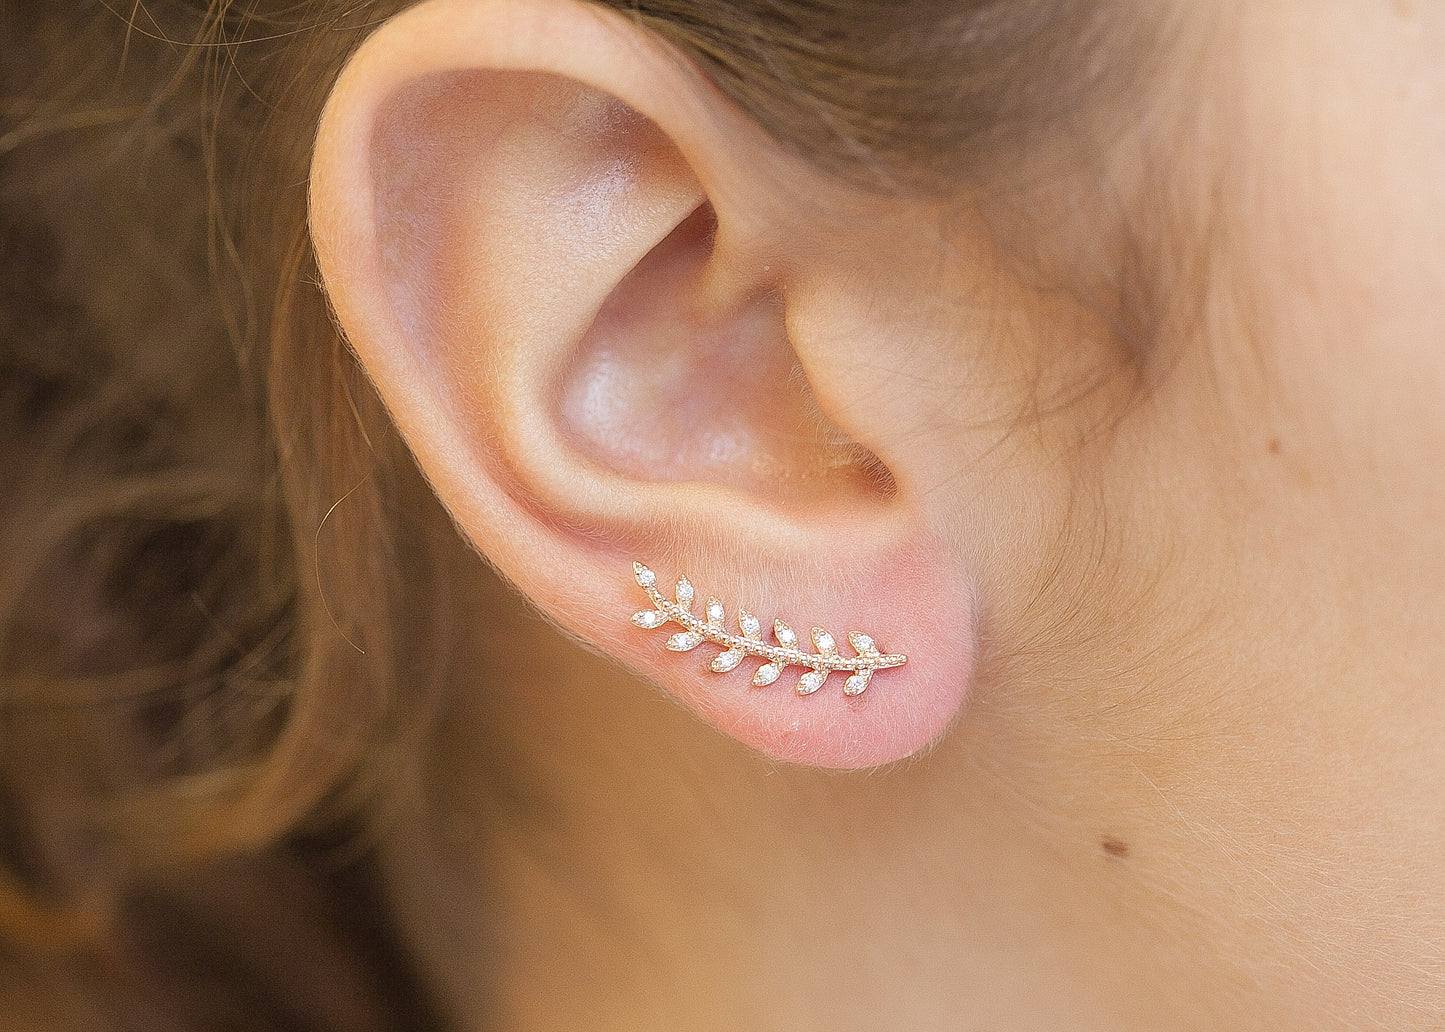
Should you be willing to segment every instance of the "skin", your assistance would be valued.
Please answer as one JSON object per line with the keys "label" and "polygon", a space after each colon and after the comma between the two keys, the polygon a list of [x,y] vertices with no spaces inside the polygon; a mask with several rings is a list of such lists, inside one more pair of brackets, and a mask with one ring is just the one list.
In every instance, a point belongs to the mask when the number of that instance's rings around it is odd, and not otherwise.
{"label": "skin", "polygon": [[[1445,1018],[1445,586],[1445,132],[1445,14],[1436,4],[1219,4],[1182,32],[1156,100],[1086,165],[999,205],[867,197],[798,165],[624,22],[556,0],[477,4],[434,0],[382,27],[339,82],[317,139],[311,223],[326,284],[342,324],[457,527],[456,690],[383,838],[397,910],[432,982],[462,1028],[1426,1029]],[[808,699],[706,671],[702,653],[674,655],[626,620],[645,601],[630,577],[633,557],[760,613],[869,632],[912,657],[849,709],[834,681]],[[859,447],[888,466],[891,487],[861,469]],[[754,369],[800,368],[803,376],[740,376],[738,354]],[[518,605],[475,548],[547,618]],[[1127,240],[1139,249],[1129,280],[1118,276]],[[1149,326],[1147,350],[1121,332]]]}

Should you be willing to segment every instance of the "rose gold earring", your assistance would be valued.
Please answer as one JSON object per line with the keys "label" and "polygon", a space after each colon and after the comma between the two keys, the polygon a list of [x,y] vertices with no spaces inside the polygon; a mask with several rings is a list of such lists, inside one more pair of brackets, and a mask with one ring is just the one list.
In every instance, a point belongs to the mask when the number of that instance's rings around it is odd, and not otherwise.
{"label": "rose gold earring", "polygon": [[711,671],[722,674],[734,670],[747,655],[764,659],[751,680],[757,688],[773,684],[787,666],[807,667],[796,687],[798,695],[809,695],[819,690],[832,671],[851,671],[842,690],[848,696],[860,696],[868,687],[874,671],[905,665],[907,655],[882,653],[869,635],[850,631],[847,636],[856,656],[840,656],[833,635],[821,627],[812,627],[811,638],[816,654],[800,650],[798,635],[782,620],[774,620],[773,632],[777,645],[763,642],[759,618],[739,607],[736,618],[741,635],[724,630],[724,604],[713,596],[707,599],[701,619],[691,611],[696,590],[684,574],[677,581],[674,601],[670,601],[657,589],[655,572],[638,561],[633,564],[636,579],[656,608],[637,612],[632,617],[633,625],[651,630],[673,622],[684,629],[668,638],[666,649],[679,652],[690,651],[706,640],[725,649],[710,664]]}

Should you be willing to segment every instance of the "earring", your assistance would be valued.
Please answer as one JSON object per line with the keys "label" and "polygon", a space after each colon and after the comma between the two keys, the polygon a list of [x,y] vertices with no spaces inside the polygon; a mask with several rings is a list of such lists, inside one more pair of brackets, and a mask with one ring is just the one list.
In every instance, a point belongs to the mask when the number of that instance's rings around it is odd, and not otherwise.
{"label": "earring", "polygon": [[691,611],[696,590],[684,574],[677,581],[674,601],[669,601],[656,587],[656,573],[638,561],[633,563],[635,578],[656,608],[639,611],[632,616],[633,625],[651,630],[672,622],[684,629],[668,638],[666,649],[679,652],[690,651],[706,640],[725,649],[709,665],[715,674],[733,671],[747,655],[765,660],[751,679],[755,687],[771,685],[787,666],[808,667],[795,688],[799,695],[809,695],[820,689],[832,671],[851,671],[842,689],[846,696],[860,696],[868,687],[874,671],[903,665],[907,662],[907,655],[881,653],[870,636],[857,632],[848,632],[848,641],[857,655],[849,658],[839,655],[834,637],[822,627],[812,627],[811,638],[816,654],[800,650],[798,635],[782,620],[774,620],[773,631],[777,646],[762,641],[760,620],[741,607],[736,614],[741,636],[724,630],[724,604],[715,597],[707,598],[702,619]]}

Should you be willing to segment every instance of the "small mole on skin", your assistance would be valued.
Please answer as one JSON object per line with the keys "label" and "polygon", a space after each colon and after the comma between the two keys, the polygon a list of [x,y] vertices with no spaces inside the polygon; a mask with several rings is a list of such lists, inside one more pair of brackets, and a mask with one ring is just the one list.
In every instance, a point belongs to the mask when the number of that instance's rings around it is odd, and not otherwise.
{"label": "small mole on skin", "polygon": [[1268,450],[1271,455],[1280,455],[1282,451],[1282,444],[1279,439],[1271,439],[1268,443]]}
{"label": "small mole on skin", "polygon": [[1102,839],[1100,844],[1105,853],[1112,857],[1124,859],[1130,852],[1130,846],[1125,842],[1111,836],[1107,836]]}

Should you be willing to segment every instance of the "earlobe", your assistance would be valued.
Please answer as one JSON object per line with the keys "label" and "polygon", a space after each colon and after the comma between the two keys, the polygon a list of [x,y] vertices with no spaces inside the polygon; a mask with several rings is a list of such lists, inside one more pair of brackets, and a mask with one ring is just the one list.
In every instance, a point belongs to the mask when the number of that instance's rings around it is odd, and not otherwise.
{"label": "earlobe", "polygon": [[[350,63],[323,117],[313,169],[312,226],[319,262],[340,323],[433,486],[473,544],[552,619],[666,688],[715,726],[776,758],[833,767],[871,766],[910,755],[937,737],[960,707],[976,650],[970,578],[941,559],[938,534],[916,503],[926,488],[887,463],[896,416],[836,407],[835,384],[862,375],[829,358],[829,391],[813,391],[822,341],[804,359],[792,336],[794,281],[827,272],[801,266],[818,248],[769,170],[789,161],[631,22],[567,0],[528,0],[496,5],[430,0],[383,26]],[[634,558],[668,578],[685,573],[726,606],[667,610],[635,579]],[[650,605],[708,647],[667,650],[668,636],[632,623],[633,613]],[[750,635],[737,610],[800,629],[802,643]],[[774,684],[732,662],[737,651],[800,675]],[[809,642],[811,626],[832,631]]]}

